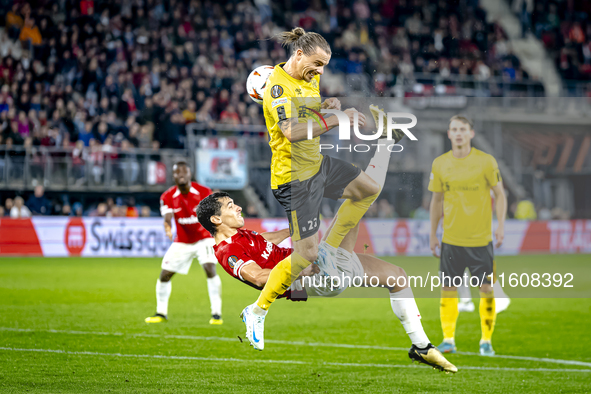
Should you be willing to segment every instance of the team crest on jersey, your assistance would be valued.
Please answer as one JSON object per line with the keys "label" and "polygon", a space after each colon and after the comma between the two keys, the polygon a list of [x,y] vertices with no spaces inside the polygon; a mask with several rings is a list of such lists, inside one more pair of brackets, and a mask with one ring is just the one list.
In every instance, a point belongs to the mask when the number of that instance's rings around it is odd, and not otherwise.
{"label": "team crest on jersey", "polygon": [[312,79],[311,83],[314,88],[318,88],[318,87],[317,83],[315,79]]}
{"label": "team crest on jersey", "polygon": [[230,267],[231,268],[233,269],[238,261],[238,257],[233,255],[228,258],[228,263]]}
{"label": "team crest on jersey", "polygon": [[274,98],[279,98],[283,93],[283,88],[279,85],[274,85],[271,89],[271,96]]}

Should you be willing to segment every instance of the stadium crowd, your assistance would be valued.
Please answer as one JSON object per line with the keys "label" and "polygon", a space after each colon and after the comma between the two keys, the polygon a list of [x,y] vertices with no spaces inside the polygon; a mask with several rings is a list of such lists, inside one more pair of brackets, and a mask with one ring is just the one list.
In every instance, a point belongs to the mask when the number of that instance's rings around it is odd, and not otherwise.
{"label": "stadium crowd", "polygon": [[520,19],[522,27],[522,33],[524,37],[530,32],[538,37],[544,44],[549,53],[554,57],[558,70],[566,81],[580,80],[587,81],[591,80],[591,25],[589,21],[591,17],[591,3],[587,1],[560,1],[540,0],[536,1],[530,0],[513,0],[513,9]]}
{"label": "stadium crowd", "polygon": [[26,200],[23,196],[17,195],[13,198],[6,198],[0,205],[0,217],[4,216],[14,218],[27,218],[33,216],[68,216],[113,217],[129,217],[131,218],[160,216],[147,205],[137,204],[134,197],[122,198],[124,197],[108,197],[103,201],[85,208],[81,201],[71,201],[71,198],[65,194],[50,198],[46,196],[44,186],[38,185]]}
{"label": "stadium crowd", "polygon": [[285,59],[285,50],[268,37],[295,25],[322,33],[333,47],[332,71],[352,74],[366,73],[373,77],[378,93],[395,84],[398,75],[412,77],[413,72],[472,75],[483,81],[496,74],[515,81],[527,77],[507,45],[503,32],[497,25],[485,23],[486,15],[476,1],[456,3],[441,0],[345,1],[342,7],[334,1],[296,2],[291,11],[283,10],[284,4],[261,0],[251,2],[169,1],[150,0],[130,2],[70,0],[61,2],[42,2],[33,7],[28,2],[15,2],[5,17],[5,27],[0,37],[0,144],[73,148],[79,140],[81,150],[102,146],[106,152],[123,147],[126,140],[131,147],[183,148],[185,140],[185,124],[195,122],[207,126],[214,122],[236,125],[263,124],[261,108],[248,98],[244,82],[251,69],[260,64],[275,64]]}

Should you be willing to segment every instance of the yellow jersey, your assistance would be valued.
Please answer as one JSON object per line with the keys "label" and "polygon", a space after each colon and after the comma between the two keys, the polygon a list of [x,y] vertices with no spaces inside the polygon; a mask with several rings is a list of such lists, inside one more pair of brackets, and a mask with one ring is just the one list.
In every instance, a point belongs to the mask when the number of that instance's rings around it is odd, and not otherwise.
{"label": "yellow jersey", "polygon": [[428,190],[434,192],[444,192],[444,199],[443,242],[452,245],[466,247],[474,247],[485,246],[492,241],[492,202],[490,189],[502,181],[497,162],[494,157],[473,147],[468,156],[462,159],[455,158],[452,150],[436,158],[433,163]]}
{"label": "yellow jersey", "polygon": [[319,143],[320,137],[308,140],[307,139],[292,143],[284,136],[278,122],[297,116],[298,122],[303,123],[307,122],[309,118],[315,118],[314,112],[320,112],[321,98],[319,88],[319,75],[315,76],[310,82],[295,79],[282,69],[285,63],[281,63],[276,66],[267,81],[263,98],[263,108],[266,124],[269,134],[269,145],[272,151],[271,172],[271,187],[276,190],[279,186],[296,180],[303,181],[310,178],[318,172],[323,157],[320,153]]}

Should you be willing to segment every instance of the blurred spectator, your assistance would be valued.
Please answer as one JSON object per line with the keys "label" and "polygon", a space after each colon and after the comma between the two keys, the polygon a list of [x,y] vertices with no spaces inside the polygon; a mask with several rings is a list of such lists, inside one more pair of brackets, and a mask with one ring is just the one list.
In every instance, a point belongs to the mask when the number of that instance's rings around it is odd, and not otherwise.
{"label": "blurred spectator", "polygon": [[13,205],[13,199],[9,198],[7,198],[5,202],[4,209],[5,207],[5,215],[8,216],[10,215]]}
{"label": "blurred spectator", "polygon": [[141,207],[140,216],[140,217],[144,218],[151,217],[153,216],[151,210],[149,206],[145,205]]}
{"label": "blurred spectator", "polygon": [[5,216],[5,211],[4,207],[0,205],[0,218],[4,216]]}
{"label": "blurred spectator", "polygon": [[65,204],[62,206],[61,215],[64,216],[70,216],[72,212],[71,211],[71,206],[69,204]]}
{"label": "blurred spectator", "polygon": [[195,122],[196,120],[197,113],[196,112],[196,105],[195,101],[191,100],[188,103],[187,109],[185,109],[182,113],[183,118],[185,119],[185,123],[189,124]]}
{"label": "blurred spectator", "polygon": [[108,214],[107,213],[108,208],[106,203],[101,202],[101,203],[98,204],[95,210],[90,213],[89,216],[94,217],[104,217]]}
{"label": "blurred spectator", "polygon": [[23,26],[24,22],[19,9],[19,3],[15,2],[12,7],[11,11],[6,14],[6,27],[9,32],[9,36],[11,39],[15,39],[20,35],[20,30]]}
{"label": "blurred spectator", "polygon": [[24,200],[22,197],[18,196],[14,198],[14,206],[11,208],[10,213],[10,217],[13,218],[28,218],[32,216],[30,211],[24,204]]}
{"label": "blurred spectator", "polygon": [[34,190],[34,194],[28,200],[26,204],[27,207],[33,215],[50,215],[52,211],[52,205],[50,201],[45,197],[44,192],[44,187],[41,185],[37,185]]}
{"label": "blurred spectator", "polygon": [[20,33],[19,39],[24,43],[29,43],[32,45],[37,46],[41,45],[42,41],[41,32],[40,34],[39,29],[35,24],[35,20],[32,18],[26,18],[24,23],[24,27],[22,29]]}
{"label": "blurred spectator", "polygon": [[517,203],[516,209],[514,214],[514,218],[520,220],[536,220],[537,215],[534,204],[529,200],[522,200]]}
{"label": "blurred spectator", "polygon": [[135,218],[139,217],[139,212],[136,206],[134,197],[129,197],[128,200],[125,213],[125,216]]}
{"label": "blurred spectator", "polygon": [[425,196],[422,201],[422,205],[414,211],[411,217],[418,220],[429,220],[430,218],[429,214],[430,204],[430,198],[429,196]]}
{"label": "blurred spectator", "polygon": [[72,205],[72,209],[75,217],[82,217],[83,215],[83,207],[81,203],[79,202],[77,202]]}

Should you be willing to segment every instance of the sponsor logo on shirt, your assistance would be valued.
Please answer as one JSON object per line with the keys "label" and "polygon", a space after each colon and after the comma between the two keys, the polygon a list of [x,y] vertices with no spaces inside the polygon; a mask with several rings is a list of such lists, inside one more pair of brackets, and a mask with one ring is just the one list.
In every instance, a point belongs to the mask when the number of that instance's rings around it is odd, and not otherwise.
{"label": "sponsor logo on shirt", "polygon": [[192,217],[184,218],[178,218],[177,220],[178,224],[183,225],[198,224],[199,222],[197,216],[190,216]]}
{"label": "sponsor logo on shirt", "polygon": [[272,108],[274,108],[279,105],[285,104],[289,101],[288,100],[287,98],[282,98],[272,101]]}
{"label": "sponsor logo on shirt", "polygon": [[260,255],[265,259],[268,259],[272,251],[273,245],[271,242],[267,241],[266,242],[266,247],[265,251]]}

